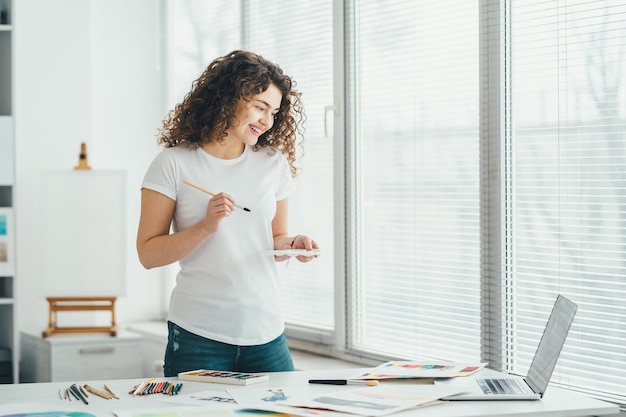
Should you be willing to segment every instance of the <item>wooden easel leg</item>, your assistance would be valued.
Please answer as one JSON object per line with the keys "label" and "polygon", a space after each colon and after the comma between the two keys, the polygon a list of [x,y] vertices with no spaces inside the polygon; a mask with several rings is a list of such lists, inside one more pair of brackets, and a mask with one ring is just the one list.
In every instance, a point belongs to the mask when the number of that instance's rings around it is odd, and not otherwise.
{"label": "wooden easel leg", "polygon": [[48,326],[42,333],[42,337],[49,337],[54,331],[56,320],[56,314],[54,313],[54,309],[53,302],[49,299],[48,298],[49,308]]}

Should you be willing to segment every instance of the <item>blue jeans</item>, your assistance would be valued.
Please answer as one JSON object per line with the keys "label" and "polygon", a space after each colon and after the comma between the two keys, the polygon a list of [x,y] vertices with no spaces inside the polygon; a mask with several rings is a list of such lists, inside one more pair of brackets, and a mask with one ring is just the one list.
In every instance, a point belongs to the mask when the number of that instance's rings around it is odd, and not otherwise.
{"label": "blue jeans", "polygon": [[164,377],[174,377],[180,372],[202,369],[243,372],[249,373],[266,372],[293,371],[294,366],[284,333],[272,341],[262,345],[246,346],[231,345],[202,337],[187,331],[173,323],[168,321],[168,342],[165,354]]}

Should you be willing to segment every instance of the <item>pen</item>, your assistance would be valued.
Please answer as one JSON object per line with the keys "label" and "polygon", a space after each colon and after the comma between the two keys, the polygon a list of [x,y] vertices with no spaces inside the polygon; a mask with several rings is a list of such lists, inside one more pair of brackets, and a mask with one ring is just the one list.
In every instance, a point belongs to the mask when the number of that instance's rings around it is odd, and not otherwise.
{"label": "pen", "polygon": [[360,385],[375,386],[379,384],[377,380],[361,380],[339,379],[312,379],[308,381],[311,384],[316,384],[339,385],[353,385],[351,384]]}
{"label": "pen", "polygon": [[[183,179],[183,183],[192,187],[207,194],[211,196],[215,196],[216,194],[198,186],[189,182]],[[234,204],[234,206],[242,210],[247,212],[251,212],[250,208],[243,207],[237,204]]]}
{"label": "pen", "polygon": [[80,399],[76,393],[73,389],[69,388],[69,391],[72,396],[77,400],[81,400]]}
{"label": "pen", "polygon": [[88,402],[76,384],[74,384],[69,387],[70,391],[76,398],[77,399],[81,400],[84,404],[88,404]]}

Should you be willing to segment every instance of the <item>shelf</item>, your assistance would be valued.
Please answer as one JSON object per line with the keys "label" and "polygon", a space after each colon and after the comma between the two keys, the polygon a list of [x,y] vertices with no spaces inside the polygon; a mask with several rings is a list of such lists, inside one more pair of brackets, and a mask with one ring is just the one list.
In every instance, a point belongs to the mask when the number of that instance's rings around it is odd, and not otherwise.
{"label": "shelf", "polygon": [[[0,25],[0,115],[12,115],[12,41],[13,36],[12,29],[12,25]],[[2,5],[2,0],[0,0],[0,8]]]}
{"label": "shelf", "polygon": [[0,276],[0,304],[4,300],[12,300],[14,295],[13,292],[13,279],[10,275],[9,277],[5,276]]}
{"label": "shelf", "polygon": [[[16,312],[14,262],[10,262],[11,268],[7,268],[6,256],[7,248],[6,218],[5,213],[13,213],[15,174],[15,135],[13,113],[13,47],[14,39],[13,0],[0,0],[0,211],[2,211],[2,235],[0,240],[2,259],[0,277],[0,383],[11,383],[18,382],[19,369],[19,359],[17,349],[17,343],[19,335],[17,331]],[[9,245],[9,261],[14,257],[14,242]],[[9,218],[11,230],[13,228],[13,220]]]}
{"label": "shelf", "polygon": [[12,186],[10,185],[1,185],[1,180],[0,183],[0,207],[12,207]]}

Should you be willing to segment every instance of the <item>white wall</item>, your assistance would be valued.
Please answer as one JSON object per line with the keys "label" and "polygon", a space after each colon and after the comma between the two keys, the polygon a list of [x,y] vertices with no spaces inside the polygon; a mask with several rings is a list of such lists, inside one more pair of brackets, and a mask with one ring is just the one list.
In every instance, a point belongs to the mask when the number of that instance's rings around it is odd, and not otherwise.
{"label": "white wall", "polygon": [[[18,326],[22,330],[42,331],[46,326],[48,306],[43,295],[39,293],[40,181],[42,171],[53,169],[71,169],[76,165],[81,142],[87,142],[90,165],[95,169],[122,169],[127,171],[127,295],[119,299],[116,310],[118,323],[159,318],[162,314],[162,270],[145,271],[139,264],[135,249],[135,237],[139,215],[140,182],[149,163],[159,150],[155,136],[163,115],[160,64],[159,12],[161,3],[157,0],[18,0],[14,4],[14,105],[16,145],[16,177],[14,204],[16,210],[17,260],[16,289]],[[85,231],[85,239],[98,238]]]}

